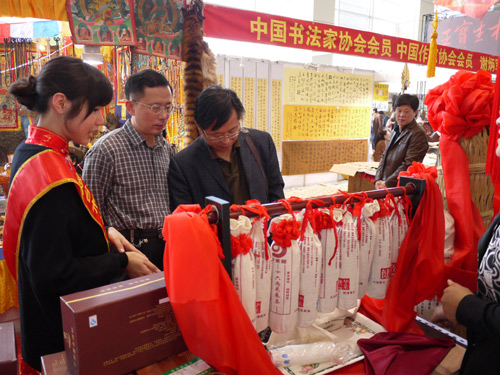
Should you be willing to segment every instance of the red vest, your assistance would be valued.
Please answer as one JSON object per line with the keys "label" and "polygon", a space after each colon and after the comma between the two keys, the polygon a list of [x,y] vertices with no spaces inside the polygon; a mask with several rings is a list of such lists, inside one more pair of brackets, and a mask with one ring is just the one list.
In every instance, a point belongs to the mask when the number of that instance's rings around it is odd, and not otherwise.
{"label": "red vest", "polygon": [[98,207],[92,194],[81,178],[76,172],[68,156],[68,145],[66,140],[47,129],[40,127],[32,127],[26,143],[44,146],[50,148],[35,155],[26,161],[18,170],[11,183],[7,205],[4,234],[3,252],[10,272],[17,282],[18,256],[24,223],[29,211],[37,201],[53,188],[66,183],[73,183],[90,215],[101,227],[107,242],[107,233]]}

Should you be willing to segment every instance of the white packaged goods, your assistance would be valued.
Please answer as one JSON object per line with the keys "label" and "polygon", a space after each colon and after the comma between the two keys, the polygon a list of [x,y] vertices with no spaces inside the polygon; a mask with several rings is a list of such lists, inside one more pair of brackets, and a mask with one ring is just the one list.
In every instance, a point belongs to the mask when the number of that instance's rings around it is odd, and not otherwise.
{"label": "white packaged goods", "polygon": [[350,309],[356,307],[357,303],[359,280],[359,243],[357,235],[356,220],[348,210],[343,215],[342,226],[338,228],[339,237],[340,267],[338,286],[338,300],[337,307],[340,309]]}
{"label": "white packaged goods", "polygon": [[272,261],[270,251],[270,245],[266,251],[267,238],[264,232],[263,219],[260,219],[253,222],[250,237],[253,242],[253,250],[255,266],[256,284],[256,302],[255,306],[256,318],[256,330],[259,332],[266,328],[269,324],[269,309],[271,289]]}
{"label": "white packaged goods", "polygon": [[[342,211],[338,209],[334,209],[331,217],[328,209],[320,209],[320,214],[325,216],[322,221],[328,223],[324,226],[330,226],[329,221],[333,221],[331,224],[332,228],[322,229],[318,236],[320,239],[322,247],[322,257],[323,259],[319,294],[318,311],[324,313],[331,313],[337,308],[338,294],[339,262],[340,254],[337,247],[336,230],[336,223],[342,221]],[[336,222],[333,217],[337,218]]]}
{"label": "white packaged goods", "polygon": [[361,211],[361,217],[357,219],[361,221],[360,256],[360,268],[359,283],[358,298],[362,298],[366,294],[368,287],[368,282],[371,268],[375,245],[377,240],[377,230],[376,225],[372,219],[373,215],[381,209],[377,200],[372,202],[365,203]]}
{"label": "white packaged goods", "polygon": [[299,234],[299,224],[291,214],[283,214],[274,219],[271,224],[271,231],[273,234],[273,242],[271,246],[272,264],[271,297],[269,324],[273,331],[279,333],[285,333],[289,332],[295,328],[297,322],[298,306],[298,300],[300,280],[299,276],[300,266],[300,250],[297,241]]}
{"label": "white packaged goods", "polygon": [[406,234],[408,229],[408,224],[404,208],[403,201],[398,198],[396,206],[391,216],[390,228],[392,232],[391,245],[391,278],[395,273],[397,260],[398,258],[399,250]]}
{"label": "white packaged goods", "polygon": [[232,273],[233,283],[241,302],[254,326],[256,326],[256,313],[255,309],[256,301],[256,293],[255,270],[254,255],[251,250],[252,246],[251,240],[249,236],[252,226],[249,218],[245,216],[239,216],[238,220],[230,219],[231,243],[233,256],[232,261]]}
{"label": "white packaged goods", "polygon": [[312,364],[328,362],[339,363],[346,362],[355,355],[355,350],[352,344],[346,343],[336,343],[332,341],[321,341],[317,342],[294,345],[289,345],[279,348],[269,350],[270,352],[274,366],[292,366]]}
{"label": "white packaged goods", "polygon": [[[303,225],[306,220],[305,229],[301,238],[298,243],[300,250],[300,281],[298,307],[298,318],[297,325],[301,327],[307,327],[314,323],[316,317],[322,265],[322,250],[321,243],[314,231],[304,209],[297,217],[298,221]],[[310,220],[313,219],[312,213],[314,212],[310,211]]]}
{"label": "white packaged goods", "polygon": [[391,260],[390,249],[392,238],[392,232],[390,229],[390,216],[385,216],[383,217],[379,217],[376,222],[377,234],[377,240],[375,245],[370,276],[368,286],[367,295],[373,298],[380,299],[384,298],[391,275]]}

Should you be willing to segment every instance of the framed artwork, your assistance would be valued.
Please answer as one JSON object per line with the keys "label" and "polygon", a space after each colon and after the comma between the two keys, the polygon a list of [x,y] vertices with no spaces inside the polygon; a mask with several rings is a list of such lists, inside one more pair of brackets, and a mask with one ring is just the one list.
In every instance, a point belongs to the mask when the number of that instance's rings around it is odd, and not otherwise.
{"label": "framed artwork", "polygon": [[183,0],[135,0],[135,20],[137,32],[137,44],[133,49],[134,53],[146,54],[156,56],[180,60],[182,44],[182,37],[183,19],[181,10],[184,4]]}
{"label": "framed artwork", "polygon": [[114,1],[104,0],[66,0],[69,21],[71,30],[75,44],[98,45],[112,45],[133,46],[137,44],[137,38],[134,13],[134,0],[118,0]]}

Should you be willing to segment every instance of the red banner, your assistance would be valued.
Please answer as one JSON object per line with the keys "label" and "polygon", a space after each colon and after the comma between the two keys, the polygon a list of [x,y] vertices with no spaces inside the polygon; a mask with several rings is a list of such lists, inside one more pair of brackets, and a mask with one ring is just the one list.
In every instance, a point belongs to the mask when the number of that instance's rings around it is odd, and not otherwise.
{"label": "red banner", "polygon": [[[204,24],[204,32],[207,37],[249,42],[351,55],[425,65],[428,59],[429,47],[427,43],[401,38],[314,22],[295,19],[279,16],[206,4],[204,10],[205,19]],[[474,71],[483,70],[496,74],[498,60],[496,56],[474,52],[438,45],[437,67]]]}

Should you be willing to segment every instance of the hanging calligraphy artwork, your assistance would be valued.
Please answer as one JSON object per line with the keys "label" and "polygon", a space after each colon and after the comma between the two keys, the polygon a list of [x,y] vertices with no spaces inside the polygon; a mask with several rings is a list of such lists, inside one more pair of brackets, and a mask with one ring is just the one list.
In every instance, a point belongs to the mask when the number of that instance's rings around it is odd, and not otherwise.
{"label": "hanging calligraphy artwork", "polygon": [[181,10],[183,6],[183,0],[135,0],[135,19],[137,30],[138,43],[133,49],[134,53],[146,54],[180,60],[181,53],[183,20]]}
{"label": "hanging calligraphy artwork", "polygon": [[137,44],[137,39],[135,23],[133,8],[133,0],[118,0],[113,2],[105,0],[66,0],[69,21],[71,30],[75,44],[98,45],[115,45],[132,46]]}

